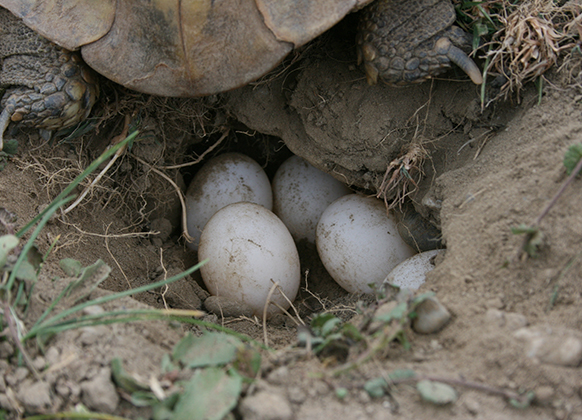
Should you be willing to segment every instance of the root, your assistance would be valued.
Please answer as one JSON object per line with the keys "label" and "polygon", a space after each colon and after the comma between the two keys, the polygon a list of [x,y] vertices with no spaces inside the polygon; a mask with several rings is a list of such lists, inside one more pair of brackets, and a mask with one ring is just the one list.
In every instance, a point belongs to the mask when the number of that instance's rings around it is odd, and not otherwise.
{"label": "root", "polygon": [[423,166],[425,159],[430,155],[420,142],[412,142],[399,158],[395,159],[389,164],[377,193],[376,197],[384,200],[388,210],[395,208],[397,206],[401,207],[407,197],[416,191],[418,184],[424,175]]}

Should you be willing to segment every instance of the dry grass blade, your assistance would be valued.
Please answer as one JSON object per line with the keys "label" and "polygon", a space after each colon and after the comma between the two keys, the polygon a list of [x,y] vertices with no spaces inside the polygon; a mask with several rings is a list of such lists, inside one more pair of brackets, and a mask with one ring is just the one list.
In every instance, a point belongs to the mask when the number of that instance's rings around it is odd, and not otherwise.
{"label": "dry grass blade", "polygon": [[559,6],[554,2],[545,0],[530,0],[521,2],[515,8],[503,8],[501,13],[496,16],[503,26],[493,37],[492,41],[486,45],[490,61],[485,73],[496,75],[503,75],[507,80],[501,89],[501,95],[506,96],[513,91],[519,93],[525,83],[535,80],[557,63],[560,56],[563,51],[572,49],[576,44],[570,25],[579,19],[582,7],[570,4]]}

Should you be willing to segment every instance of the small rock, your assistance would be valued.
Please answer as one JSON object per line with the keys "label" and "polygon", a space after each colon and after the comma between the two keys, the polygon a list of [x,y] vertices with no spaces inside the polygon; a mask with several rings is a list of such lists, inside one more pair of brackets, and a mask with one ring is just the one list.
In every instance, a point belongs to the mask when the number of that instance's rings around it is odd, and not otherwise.
{"label": "small rock", "polygon": [[437,298],[433,296],[426,299],[418,305],[416,309],[417,317],[413,320],[412,325],[413,329],[418,333],[424,334],[428,334],[436,332],[443,328],[448,323],[451,318],[450,312],[439,302]]}
{"label": "small rock", "polygon": [[466,397],[464,400],[464,405],[468,412],[473,415],[475,416],[479,413],[481,408],[479,402],[475,399],[471,397]]}
{"label": "small rock", "polygon": [[253,395],[243,399],[240,405],[240,412],[244,420],[290,420],[293,415],[289,402],[285,398],[280,395],[266,391],[260,391]]}
{"label": "small rock", "polygon": [[251,317],[253,316],[253,309],[249,306],[241,302],[237,302],[227,298],[219,296],[210,296],[204,301],[204,305],[207,310],[219,316],[226,317],[238,317],[242,316]]}
{"label": "small rock", "polygon": [[281,366],[270,373],[267,378],[267,381],[275,385],[281,385],[286,384],[289,380],[289,370],[287,366]]}
{"label": "small rock", "polygon": [[518,313],[512,312],[505,313],[506,328],[512,331],[514,331],[520,328],[526,327],[528,324],[527,318],[523,315]]}
{"label": "small rock", "polygon": [[293,403],[300,404],[304,402],[306,400],[307,396],[303,390],[299,387],[291,387],[287,389],[287,391],[288,399]]}
{"label": "small rock", "polygon": [[3,359],[7,359],[13,355],[14,353],[14,349],[12,345],[7,341],[4,341],[0,342],[0,358]]}
{"label": "small rock", "polygon": [[7,395],[3,393],[0,393],[0,407],[7,410],[14,411],[15,408],[12,405]]}
{"label": "small rock", "polygon": [[542,405],[547,405],[551,403],[555,395],[555,391],[553,387],[549,386],[540,386],[534,390],[536,402]]}
{"label": "small rock", "polygon": [[21,385],[17,393],[17,397],[28,412],[38,412],[50,407],[52,404],[50,393],[50,388],[49,384],[43,381],[35,382],[31,380],[25,380]]}
{"label": "small rock", "polygon": [[119,403],[119,398],[111,379],[111,372],[109,368],[103,368],[92,380],[83,382],[81,383],[82,395],[82,400],[85,405],[94,410],[109,413],[114,413]]}
{"label": "small rock", "polygon": [[81,333],[78,340],[81,344],[85,346],[89,346],[94,344],[99,341],[103,337],[109,334],[109,330],[104,326],[99,326],[95,327],[85,327],[81,329]]}
{"label": "small rock", "polygon": [[151,221],[150,228],[153,231],[160,232],[156,236],[156,238],[159,238],[162,242],[167,240],[170,236],[172,232],[172,224],[168,219],[164,218],[159,218]]}
{"label": "small rock", "polygon": [[582,360],[582,339],[577,331],[566,329],[556,329],[549,327],[536,327],[532,328],[521,328],[514,332],[514,337],[526,343],[526,357],[534,358],[544,363],[548,363],[563,366],[578,366]]}
{"label": "small rock", "polygon": [[19,367],[15,369],[15,371],[9,374],[5,375],[5,380],[8,385],[14,387],[19,383],[21,382],[28,376],[29,372],[27,368],[23,367]]}
{"label": "small rock", "polygon": [[504,304],[501,298],[497,297],[487,301],[485,304],[486,308],[491,309],[491,308],[498,309],[502,309],[504,306]]}
{"label": "small rock", "polygon": [[46,351],[45,356],[47,363],[51,366],[52,366],[56,364],[60,361],[60,353],[58,349],[59,348],[52,346],[54,347],[51,347]]}
{"label": "small rock", "polygon": [[92,305],[83,309],[83,313],[87,315],[98,315],[103,313],[106,311],[99,305]]}
{"label": "small rock", "polygon": [[506,312],[493,308],[487,310],[485,314],[485,318],[490,322],[494,323],[500,327],[504,327],[512,331],[516,330],[523,327],[527,326],[528,322],[526,317],[521,314],[516,313],[512,312]]}
{"label": "small rock", "polygon": [[38,356],[33,360],[32,365],[35,366],[33,367],[39,371],[41,371],[45,369],[47,363],[44,357],[40,356]]}

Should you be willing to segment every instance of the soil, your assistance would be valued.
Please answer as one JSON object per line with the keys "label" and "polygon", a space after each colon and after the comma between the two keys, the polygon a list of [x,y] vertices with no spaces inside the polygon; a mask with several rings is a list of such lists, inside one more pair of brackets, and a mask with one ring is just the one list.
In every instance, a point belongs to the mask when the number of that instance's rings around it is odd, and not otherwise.
{"label": "soil", "polygon": [[[361,192],[376,193],[389,163],[405,152],[411,143],[423,147],[431,156],[421,163],[425,175],[410,199],[421,215],[440,227],[446,251],[418,293],[432,291],[453,317],[440,332],[423,335],[409,331],[410,350],[394,341],[384,353],[355,370],[337,377],[326,375],[334,360],[317,358],[296,347],[297,327],[284,316],[267,322],[268,344],[279,351],[265,357],[260,377],[245,391],[235,417],[247,419],[401,418],[464,419],[582,419],[581,339],[582,313],[582,183],[576,178],[539,224],[544,239],[535,259],[520,253],[523,236],[512,234],[511,227],[533,223],[568,177],[562,163],[567,147],[580,142],[582,131],[580,88],[562,73],[551,74],[541,96],[531,87],[481,110],[478,88],[463,80],[436,80],[408,88],[369,87],[357,68],[331,54],[311,57],[287,77],[272,78],[205,102],[213,108],[212,124],[206,121],[207,137],[198,136],[205,127],[188,115],[182,127],[151,111],[142,119],[142,136],[91,196],[72,212],[53,219],[38,237],[37,246],[42,254],[59,238],[43,266],[27,320],[29,326],[68,281],[58,262],[69,256],[88,266],[101,258],[113,271],[96,293],[125,290],[168,277],[197,262],[179,236],[179,202],[167,183],[144,160],[169,173],[182,189],[195,170],[175,171],[163,167],[192,160],[190,154],[203,152],[218,140],[208,127],[228,123],[232,127],[227,140],[214,151],[243,150],[267,166],[267,173],[290,153],[284,146]],[[72,410],[80,401],[94,411],[104,411],[131,418],[149,415],[147,410],[134,408],[109,380],[111,358],[120,357],[126,369],[144,378],[161,377],[160,362],[184,333],[185,328],[158,321],[84,328],[56,335],[41,352],[32,343],[27,348],[42,377],[36,380],[27,368],[19,367],[13,344],[2,347],[0,404],[13,419],[25,414]],[[34,217],[104,146],[114,133],[101,126],[87,142],[73,141],[58,145],[42,141],[32,132],[16,132],[21,149],[0,174],[0,205],[17,216],[19,228]],[[324,271],[311,245],[301,244],[303,289],[295,304],[307,323],[311,314],[332,309],[347,320],[363,297],[347,295]],[[456,385],[459,400],[440,407],[421,400],[413,385],[397,385],[388,396],[372,399],[362,388],[366,381],[399,369],[412,369],[422,375],[483,384],[487,390]],[[104,305],[104,309],[149,306],[198,309],[206,296],[197,274],[166,289],[143,293]],[[252,318],[227,318],[206,314],[206,318],[262,341],[263,323]],[[528,408],[517,409],[500,395],[486,391],[493,388],[516,392],[535,391],[536,398]],[[335,395],[338,387],[349,389],[343,400]],[[166,109],[180,102],[165,101]]]}

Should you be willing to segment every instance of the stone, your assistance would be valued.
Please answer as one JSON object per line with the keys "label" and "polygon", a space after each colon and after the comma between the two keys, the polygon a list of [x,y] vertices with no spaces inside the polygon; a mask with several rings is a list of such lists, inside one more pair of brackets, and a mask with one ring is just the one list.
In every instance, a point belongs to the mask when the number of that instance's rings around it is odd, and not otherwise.
{"label": "stone", "polygon": [[80,384],[82,392],[82,402],[91,409],[101,412],[114,413],[119,403],[119,396],[111,379],[111,372],[109,368],[103,368],[94,378],[88,381],[85,381]]}
{"label": "stone", "polygon": [[282,366],[270,372],[267,378],[267,381],[275,385],[283,385],[289,382],[289,370],[287,366]]}
{"label": "stone", "polygon": [[52,403],[50,393],[50,388],[49,384],[43,381],[34,382],[31,380],[24,380],[21,384],[17,393],[17,397],[28,412],[34,412],[32,413],[40,412],[52,406]]}
{"label": "stone", "polygon": [[269,391],[260,391],[255,394],[247,397],[243,399],[240,405],[240,412],[244,420],[290,420],[293,416],[290,404],[283,396]]}
{"label": "stone", "polygon": [[3,359],[7,359],[13,355],[14,353],[14,349],[12,345],[7,341],[4,341],[0,342],[0,358]]}
{"label": "stone", "polygon": [[490,322],[495,324],[500,327],[504,327],[512,331],[514,331],[520,328],[527,326],[528,324],[527,318],[523,315],[518,313],[512,312],[505,312],[495,308],[491,308],[486,311],[485,316],[486,320]]}
{"label": "stone", "polygon": [[416,309],[417,317],[413,319],[412,327],[415,332],[423,334],[428,334],[436,332],[443,328],[448,323],[451,318],[450,312],[439,302],[437,298],[433,296],[426,299],[417,306]]}
{"label": "stone", "polygon": [[536,327],[526,327],[518,329],[514,333],[514,337],[525,343],[525,356],[538,360],[543,363],[547,363],[562,366],[578,366],[582,360],[582,338],[580,333],[574,330],[558,328],[554,328],[549,326],[540,326]]}
{"label": "stone", "polygon": [[549,386],[539,386],[534,390],[535,396],[535,400],[538,404],[543,405],[549,405],[552,401],[555,395],[555,391],[553,387]]}

